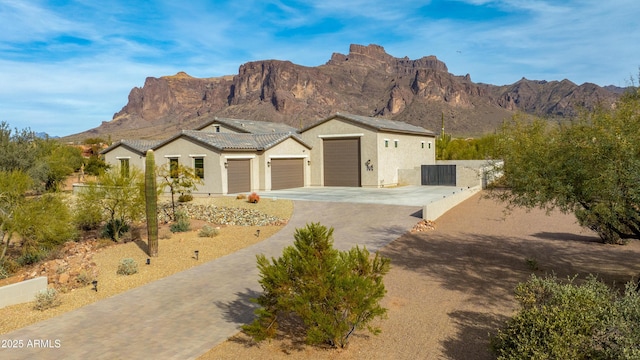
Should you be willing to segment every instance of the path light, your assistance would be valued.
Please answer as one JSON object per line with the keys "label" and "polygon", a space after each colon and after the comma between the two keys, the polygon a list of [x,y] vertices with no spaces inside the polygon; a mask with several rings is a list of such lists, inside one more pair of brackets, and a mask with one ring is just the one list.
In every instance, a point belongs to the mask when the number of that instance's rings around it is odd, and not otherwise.
{"label": "path light", "polygon": [[257,229],[256,232],[256,236],[259,237],[260,235],[260,229]]}
{"label": "path light", "polygon": [[97,292],[98,291],[97,286],[98,282],[97,280],[93,280],[92,282],[93,288],[93,290]]}
{"label": "path light", "polygon": [[146,265],[150,265],[150,261],[151,262],[149,257],[148,259],[147,257],[146,264]]}
{"label": "path light", "polygon": [[198,260],[199,256],[199,252],[200,251],[196,250],[194,252],[195,259]]}

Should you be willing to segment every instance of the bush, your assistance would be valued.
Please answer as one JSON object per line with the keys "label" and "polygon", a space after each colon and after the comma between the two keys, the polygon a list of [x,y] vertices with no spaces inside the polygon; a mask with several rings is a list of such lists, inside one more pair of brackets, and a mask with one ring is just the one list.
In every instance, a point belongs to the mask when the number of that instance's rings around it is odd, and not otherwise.
{"label": "bush", "polygon": [[539,278],[533,275],[529,281],[518,285],[516,289],[516,298],[520,305],[519,311],[492,340],[492,349],[499,359],[625,359],[640,359],[640,331],[637,326],[640,316],[640,298],[628,284],[624,297],[619,297],[604,284],[591,277],[581,285],[575,285],[572,279],[565,283],[560,283],[555,277]]}
{"label": "bush", "polygon": [[170,226],[170,231],[174,233],[177,232],[185,232],[190,230],[190,222],[189,218],[185,212],[181,211],[177,211],[176,214],[176,222]]}
{"label": "bush", "polygon": [[23,205],[16,209],[14,216],[15,231],[22,237],[24,247],[51,249],[65,242],[77,239],[78,233],[76,229],[71,224],[73,217],[70,210],[59,194],[45,194],[45,195],[25,201]]}
{"label": "bush", "polygon": [[42,291],[36,294],[35,300],[34,309],[37,310],[43,311],[47,309],[56,307],[61,304],[61,300],[58,293],[55,289],[51,288]]}
{"label": "bush", "polygon": [[129,231],[129,224],[125,223],[120,219],[115,219],[106,223],[102,230],[102,236],[114,240],[119,239],[121,236]]}
{"label": "bush", "polygon": [[218,229],[208,225],[204,225],[206,226],[203,226],[198,234],[199,237],[214,237],[218,235],[219,234],[219,230]]}
{"label": "bush", "polygon": [[48,254],[46,250],[40,248],[28,247],[23,247],[23,254],[17,259],[17,263],[21,266],[24,266],[34,264],[46,258]]}
{"label": "bush", "polygon": [[138,272],[138,266],[134,259],[130,258],[125,258],[121,260],[117,270],[117,274],[122,275],[132,275]]}
{"label": "bush", "polygon": [[236,199],[240,200],[248,198],[247,197],[247,195],[243,193],[241,193],[237,195],[236,198]]}
{"label": "bush", "polygon": [[389,259],[380,257],[378,252],[372,260],[367,250],[356,247],[348,251],[342,252],[334,249],[332,236],[333,228],[329,229],[317,223],[312,223],[301,229],[296,229],[294,245],[284,249],[282,257],[270,261],[263,255],[258,255],[257,260],[261,277],[259,281],[263,289],[263,294],[255,300],[261,307],[256,312],[257,317],[252,324],[242,327],[245,331],[257,341],[274,336],[277,329],[279,317],[293,314],[301,319],[304,326],[307,343],[314,344],[328,344],[341,347],[346,346],[350,335],[356,330],[366,328],[376,335],[380,330],[367,325],[375,318],[383,316],[387,311],[378,304],[386,292],[382,279],[389,269]]}
{"label": "bush", "polygon": [[90,285],[95,278],[92,273],[85,271],[87,270],[81,270],[76,279],[77,279],[77,282],[83,286],[87,286]]}
{"label": "bush", "polygon": [[190,194],[181,194],[178,198],[178,202],[184,203],[185,202],[189,202],[193,200],[193,196]]}
{"label": "bush", "polygon": [[260,197],[257,193],[253,192],[248,197],[248,202],[251,203],[258,203],[260,199]]}

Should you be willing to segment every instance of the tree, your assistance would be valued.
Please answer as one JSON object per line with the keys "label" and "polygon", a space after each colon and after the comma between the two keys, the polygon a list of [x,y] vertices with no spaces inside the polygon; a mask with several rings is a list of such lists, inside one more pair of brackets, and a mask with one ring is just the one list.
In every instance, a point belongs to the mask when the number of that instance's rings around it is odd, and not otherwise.
{"label": "tree", "polygon": [[32,187],[32,179],[25,173],[17,169],[12,171],[0,171],[0,239],[2,242],[2,250],[0,254],[0,263],[4,260],[8,246],[14,232],[14,213],[20,206],[24,204],[25,198],[25,193]]}
{"label": "tree", "polygon": [[176,220],[175,194],[190,194],[198,185],[202,185],[203,181],[196,173],[194,168],[189,167],[176,163],[172,164],[166,164],[158,168],[157,174],[161,179],[158,188],[161,193],[168,186],[171,195],[172,213],[172,218]]}
{"label": "tree", "polygon": [[153,257],[158,256],[158,228],[157,205],[157,191],[155,167],[155,158],[153,150],[148,150],[146,154],[145,175],[145,201],[146,217],[148,241],[148,248],[149,256]]}
{"label": "tree", "polygon": [[92,209],[95,204],[99,204],[103,211],[103,215],[106,222],[106,233],[115,241],[119,241],[120,235],[126,231],[131,223],[135,221],[140,220],[144,212],[145,205],[144,200],[144,186],[141,171],[136,168],[130,169],[128,176],[123,176],[119,168],[114,168],[104,173],[98,177],[97,182],[90,182],[87,188],[81,191],[78,196],[77,211],[82,211],[86,207]]}
{"label": "tree", "polygon": [[618,243],[626,240],[640,238],[640,148],[640,91],[636,90],[624,95],[613,109],[600,108],[590,112],[583,112],[574,122],[554,126],[543,120],[527,122],[518,117],[504,126],[496,143],[505,163],[499,170],[503,175],[502,183],[509,191],[493,191],[491,195],[508,202],[512,206],[531,208],[538,207],[550,210],[556,208],[566,213],[574,213],[582,226],[592,229],[607,243]]}
{"label": "tree", "polygon": [[372,259],[366,248],[355,247],[348,251],[341,252],[333,248],[333,228],[328,229],[318,223],[312,223],[301,229],[296,229],[294,245],[285,248],[281,257],[270,261],[263,255],[257,255],[257,261],[261,276],[259,281],[263,289],[263,294],[255,300],[262,307],[256,311],[257,317],[252,324],[244,326],[244,330],[258,341],[275,335],[278,324],[278,319],[292,313],[299,317],[306,329],[306,341],[312,344],[328,343],[332,346],[345,347],[354,331],[367,327],[372,333],[377,334],[379,330],[368,325],[374,318],[383,316],[387,311],[378,304],[386,292],[382,279],[390,267],[390,260],[380,256],[377,252]]}

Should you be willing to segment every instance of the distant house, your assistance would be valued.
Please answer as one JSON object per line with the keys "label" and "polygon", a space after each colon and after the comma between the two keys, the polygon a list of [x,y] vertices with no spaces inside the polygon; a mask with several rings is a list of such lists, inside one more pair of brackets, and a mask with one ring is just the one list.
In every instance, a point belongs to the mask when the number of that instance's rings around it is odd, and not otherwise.
{"label": "distant house", "polygon": [[359,186],[374,187],[393,186],[399,184],[399,169],[417,170],[422,165],[435,163],[435,135],[426,129],[400,122],[383,119],[337,113],[300,131],[286,124],[251,120],[221,118],[215,117],[194,130],[184,130],[163,141],[121,140],[103,151],[106,162],[113,165],[144,167],[144,157],[148,149],[154,149],[157,166],[174,162],[195,168],[204,182],[194,193],[199,194],[226,194],[314,186]]}

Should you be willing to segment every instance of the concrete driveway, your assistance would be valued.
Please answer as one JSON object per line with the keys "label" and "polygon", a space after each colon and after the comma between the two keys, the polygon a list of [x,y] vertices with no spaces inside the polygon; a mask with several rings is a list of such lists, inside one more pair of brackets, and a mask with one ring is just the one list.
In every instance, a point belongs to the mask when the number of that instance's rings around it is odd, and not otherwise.
{"label": "concrete driveway", "polygon": [[311,201],[334,202],[357,203],[379,204],[409,206],[423,206],[460,192],[466,189],[458,187],[444,186],[402,186],[404,187],[383,188],[339,187],[310,187],[279,190],[265,191],[257,193],[262,197],[269,198],[279,198],[303,201]]}

